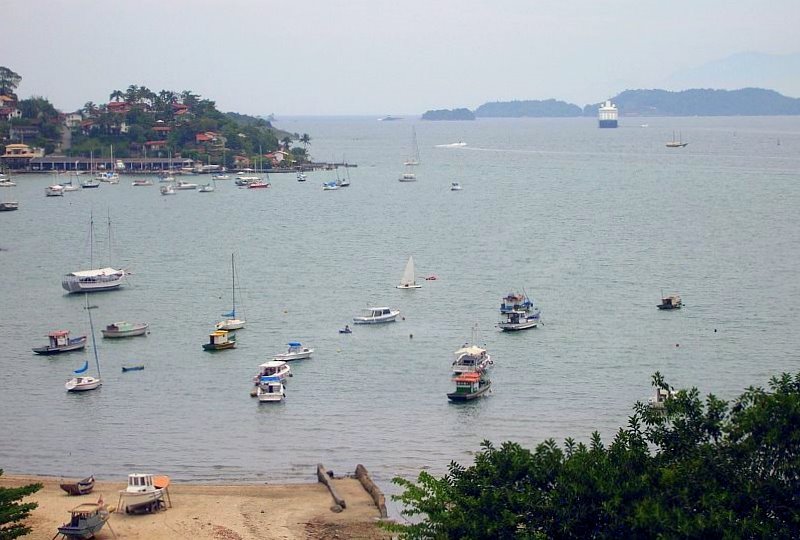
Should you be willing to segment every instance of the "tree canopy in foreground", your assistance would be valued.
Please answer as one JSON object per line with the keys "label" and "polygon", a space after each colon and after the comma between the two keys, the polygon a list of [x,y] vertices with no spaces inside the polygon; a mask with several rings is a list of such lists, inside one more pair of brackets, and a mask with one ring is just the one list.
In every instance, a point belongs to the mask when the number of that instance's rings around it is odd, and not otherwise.
{"label": "tree canopy in foreground", "polygon": [[[509,441],[497,448],[487,441],[469,468],[452,461],[447,474],[440,479],[422,471],[415,482],[400,478],[393,480],[405,490],[393,498],[402,502],[410,523],[385,525],[406,539],[612,538],[800,538],[800,373],[771,378],[768,390],[751,387],[730,404],[711,395],[702,400],[697,389],[679,391],[666,400],[663,410],[638,402],[626,428],[621,428],[607,448],[596,431],[587,445],[567,439],[561,448],[551,439],[531,451]],[[658,372],[653,377],[653,386],[671,391]]]}
{"label": "tree canopy in foreground", "polygon": [[[42,488],[42,484],[36,483],[14,488],[0,487],[0,540],[11,539],[26,535],[32,530],[26,526],[22,522],[29,516],[30,512],[38,506],[35,502],[22,503],[18,502],[23,498],[34,493]],[[0,477],[4,473],[0,468]]]}

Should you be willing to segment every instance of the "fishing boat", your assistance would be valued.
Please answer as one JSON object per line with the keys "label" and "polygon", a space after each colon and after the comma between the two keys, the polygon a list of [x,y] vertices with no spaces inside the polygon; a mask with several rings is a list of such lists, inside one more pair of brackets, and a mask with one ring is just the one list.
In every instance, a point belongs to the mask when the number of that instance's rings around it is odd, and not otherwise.
{"label": "fishing boat", "polygon": [[312,348],[305,347],[299,342],[289,342],[287,350],[285,353],[281,353],[274,356],[274,360],[287,362],[289,361],[306,359],[310,358],[314,351]]}
{"label": "fishing boat", "polygon": [[87,342],[87,336],[82,336],[74,338],[69,337],[71,331],[65,330],[50,332],[47,336],[49,340],[49,344],[45,346],[32,349],[34,353],[41,355],[52,355],[72,351],[84,349]]}
{"label": "fishing boat", "polygon": [[690,143],[682,141],[682,134],[679,133],[679,137],[677,141],[675,138],[675,133],[673,130],[673,137],[671,142],[668,142],[664,145],[669,148],[681,148],[686,146]]}
{"label": "fishing boat", "polygon": [[45,187],[45,194],[47,197],[64,196],[64,187],[59,184],[56,184]]}
{"label": "fishing boat", "polygon": [[110,512],[103,502],[101,497],[97,503],[84,503],[75,507],[69,511],[71,516],[69,522],[65,523],[58,527],[58,534],[55,536],[61,535],[65,538],[87,539],[92,538],[101,530],[110,517]]}
{"label": "fishing boat", "polygon": [[401,289],[412,289],[421,288],[422,286],[416,283],[415,278],[415,269],[414,265],[413,256],[410,256],[405,267],[404,272],[401,278],[399,285],[396,286],[396,288]]}
{"label": "fishing boat", "polygon": [[155,477],[151,474],[147,474],[134,473],[128,475],[128,481],[126,489],[119,491],[119,507],[127,513],[133,513],[143,511],[151,511],[159,509],[164,505],[164,498],[169,482],[169,477]]}
{"label": "fishing boat", "polygon": [[500,313],[505,314],[514,311],[520,311],[529,312],[534,309],[534,304],[525,293],[512,292],[503,297],[500,309]]}
{"label": "fishing boat", "polygon": [[215,351],[235,348],[236,344],[235,339],[235,335],[231,334],[226,330],[215,330],[209,334],[209,342],[202,345],[203,349],[207,351]]}
{"label": "fishing boat", "polygon": [[417,142],[416,132],[414,127],[412,125],[412,133],[411,148],[409,157],[404,163],[405,166],[416,166],[420,164],[419,157],[419,148]]}
{"label": "fishing boat", "polygon": [[123,321],[110,324],[104,329],[101,331],[104,338],[121,338],[145,335],[149,328],[149,323],[145,322],[139,323],[132,323]]}
{"label": "fishing boat", "polygon": [[93,321],[91,313],[91,308],[88,303],[88,294],[85,295],[86,307],[88,314],[92,339],[92,345],[97,373],[97,377],[84,375],[88,370],[88,361],[85,361],[83,366],[72,373],[78,376],[69,379],[65,384],[65,387],[68,392],[81,392],[93,390],[102,385],[99,363],[99,359],[93,326]]}
{"label": "fishing boat", "polygon": [[60,483],[60,488],[70,495],[84,495],[90,493],[93,489],[95,481],[94,476],[90,476],[80,480],[73,482]]}
{"label": "fishing boat", "polygon": [[399,310],[393,310],[388,307],[370,307],[363,310],[362,314],[353,318],[354,324],[375,324],[393,322],[395,321],[400,312]]}
{"label": "fishing boat", "polygon": [[133,371],[139,371],[144,370],[145,366],[143,365],[137,365],[133,366],[122,366],[121,370],[122,370],[123,373]]}
{"label": "fishing boat", "polygon": [[540,314],[539,309],[531,312],[513,310],[504,312],[505,320],[498,323],[497,327],[504,331],[516,331],[533,328],[537,327],[540,321]]}
{"label": "fishing boat", "polygon": [[398,179],[401,182],[415,182],[417,179],[415,173],[412,171],[407,169],[406,171],[402,173]]}
{"label": "fishing boat", "polygon": [[256,396],[260,403],[265,402],[279,402],[285,399],[286,395],[285,391],[285,387],[282,381],[279,377],[260,377],[256,392]]}
{"label": "fishing boat", "polygon": [[236,313],[236,284],[237,278],[235,264],[234,254],[231,254],[231,261],[232,283],[232,310],[229,312],[222,315],[225,319],[217,323],[214,327],[218,330],[226,330],[230,331],[245,328],[246,320],[237,318]]}
{"label": "fishing boat", "polygon": [[258,385],[261,377],[278,377],[282,382],[288,377],[292,376],[290,367],[285,360],[271,360],[260,365],[257,373],[253,378],[254,385]]}
{"label": "fishing boat", "polygon": [[160,191],[161,195],[174,195],[177,193],[173,184],[168,184],[160,187]]}
{"label": "fishing boat", "polygon": [[451,185],[450,190],[453,191],[460,191],[462,190],[462,186],[457,182],[452,182]]}
{"label": "fishing boat", "polygon": [[195,190],[198,188],[198,184],[187,182],[188,181],[179,180],[175,185],[175,189],[180,190]]}
{"label": "fishing boat", "polygon": [[661,303],[657,305],[658,309],[662,310],[666,310],[679,309],[682,307],[682,301],[679,295],[674,295],[664,296],[662,295]]}
{"label": "fishing boat", "polygon": [[[73,272],[66,275],[62,278],[62,287],[70,293],[83,292],[94,292],[115,289],[121,286],[123,278],[129,273],[124,270],[111,267],[105,267]],[[90,219],[89,247],[90,245],[90,266],[93,266],[94,230],[93,215]],[[108,221],[108,234],[109,258],[111,258],[111,221],[109,216]]]}
{"label": "fishing boat", "polygon": [[447,394],[448,399],[455,402],[469,401],[480,397],[490,390],[491,386],[491,381],[487,378],[478,373],[465,373],[453,379],[456,386],[455,391]]}

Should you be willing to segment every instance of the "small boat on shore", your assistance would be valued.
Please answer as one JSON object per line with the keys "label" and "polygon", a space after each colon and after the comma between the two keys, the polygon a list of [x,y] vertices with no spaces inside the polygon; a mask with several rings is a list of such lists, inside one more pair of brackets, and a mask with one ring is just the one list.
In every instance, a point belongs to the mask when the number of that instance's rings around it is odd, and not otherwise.
{"label": "small boat on shore", "polygon": [[69,522],[65,523],[58,527],[58,534],[55,536],[61,535],[65,538],[87,539],[92,538],[101,530],[110,517],[110,513],[101,498],[97,503],[84,503],[75,507],[69,511],[71,515]]}
{"label": "small boat on shore", "polygon": [[104,338],[121,338],[145,335],[149,327],[149,323],[145,322],[141,323],[131,323],[123,321],[110,324],[101,331]]}
{"label": "small boat on shore", "polygon": [[160,509],[164,503],[164,495],[169,483],[169,477],[156,477],[160,481],[156,483],[156,478],[151,474],[143,474],[136,473],[128,475],[128,484],[126,490],[120,490],[119,495],[120,502],[119,507],[127,513],[133,513],[145,511],[151,511]]}
{"label": "small boat on shore", "polygon": [[70,495],[84,495],[90,493],[93,489],[95,482],[94,476],[93,475],[74,482],[59,483],[60,488]]}
{"label": "small boat on shore", "polygon": [[361,315],[353,318],[354,324],[375,324],[393,322],[395,321],[400,312],[399,310],[393,310],[388,307],[372,307],[364,310]]}
{"label": "small boat on shore", "polygon": [[279,402],[286,398],[285,388],[282,380],[278,377],[261,377],[256,391],[256,396],[260,402]]}
{"label": "small boat on shore", "polygon": [[305,347],[299,342],[289,342],[287,350],[285,353],[281,353],[274,356],[274,360],[286,362],[296,360],[309,359],[315,350],[313,349]]}
{"label": "small boat on shore", "polygon": [[667,310],[680,309],[682,306],[682,301],[679,295],[670,295],[668,296],[662,296],[661,304],[657,305],[658,309],[663,310]]}
{"label": "small boat on shore", "polygon": [[34,353],[41,355],[51,355],[83,349],[85,348],[87,341],[87,336],[82,336],[74,338],[69,337],[71,331],[65,330],[61,330],[48,333],[49,344],[45,346],[32,349]]}
{"label": "small boat on shore", "polygon": [[455,391],[447,394],[448,399],[455,402],[469,401],[480,397],[490,390],[491,386],[491,381],[487,378],[478,373],[465,373],[455,378],[454,381],[456,385]]}
{"label": "small boat on shore", "polygon": [[227,330],[215,330],[209,334],[209,342],[202,345],[203,349],[207,351],[215,351],[235,348],[236,344],[235,339],[235,335],[231,335]]}

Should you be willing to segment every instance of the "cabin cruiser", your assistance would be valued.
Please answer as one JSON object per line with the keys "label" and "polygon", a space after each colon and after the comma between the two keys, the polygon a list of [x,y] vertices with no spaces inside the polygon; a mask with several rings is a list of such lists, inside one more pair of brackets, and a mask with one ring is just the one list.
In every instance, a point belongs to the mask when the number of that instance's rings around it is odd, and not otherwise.
{"label": "cabin cruiser", "polygon": [[454,353],[456,357],[452,364],[454,374],[475,373],[482,373],[492,366],[493,362],[487,350],[476,345],[469,346],[465,344],[465,346],[455,351]]}
{"label": "cabin cruiser", "polygon": [[398,310],[393,310],[388,307],[372,307],[364,310],[361,315],[353,318],[354,324],[370,324],[394,322],[400,311]]}
{"label": "cabin cruiser", "polygon": [[287,350],[285,353],[281,353],[274,356],[274,360],[282,361],[289,362],[287,361],[306,359],[310,358],[315,349],[305,347],[299,342],[289,342]]}

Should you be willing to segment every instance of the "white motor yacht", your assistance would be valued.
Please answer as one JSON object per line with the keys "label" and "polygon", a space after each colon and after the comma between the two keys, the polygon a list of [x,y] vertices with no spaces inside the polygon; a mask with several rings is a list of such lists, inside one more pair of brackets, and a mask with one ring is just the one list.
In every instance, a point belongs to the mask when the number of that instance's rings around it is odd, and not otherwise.
{"label": "white motor yacht", "polygon": [[354,324],[372,324],[394,322],[400,312],[399,310],[393,310],[388,307],[372,307],[364,310],[361,315],[353,318]]}

